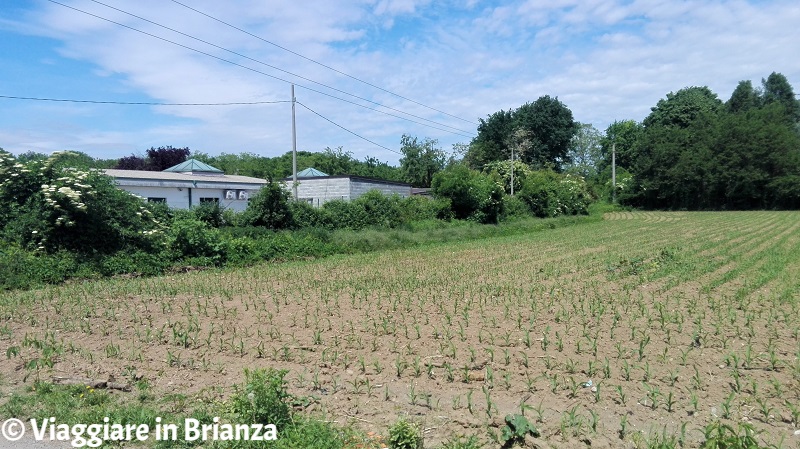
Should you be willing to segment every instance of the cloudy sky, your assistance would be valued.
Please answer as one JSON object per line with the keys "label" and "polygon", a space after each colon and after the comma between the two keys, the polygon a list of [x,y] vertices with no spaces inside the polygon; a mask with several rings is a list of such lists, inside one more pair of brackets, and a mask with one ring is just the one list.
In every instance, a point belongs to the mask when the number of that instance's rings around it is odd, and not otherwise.
{"label": "cloudy sky", "polygon": [[557,97],[572,110],[575,119],[603,130],[616,119],[643,119],[660,98],[683,87],[706,85],[726,101],[739,80],[750,79],[757,85],[773,71],[780,72],[799,90],[800,3],[795,0],[760,1],[466,0],[229,0],[4,0],[0,13],[0,96],[149,103],[260,103],[222,106],[130,105],[28,101],[0,97],[0,147],[13,152],[79,150],[96,157],[120,157],[165,144],[213,154],[250,152],[272,157],[292,149],[290,83],[296,84],[298,149],[315,151],[341,146],[359,159],[370,156],[396,164],[401,135],[436,138],[447,151],[456,143],[469,143],[480,119],[501,109],[515,108],[545,95]]}

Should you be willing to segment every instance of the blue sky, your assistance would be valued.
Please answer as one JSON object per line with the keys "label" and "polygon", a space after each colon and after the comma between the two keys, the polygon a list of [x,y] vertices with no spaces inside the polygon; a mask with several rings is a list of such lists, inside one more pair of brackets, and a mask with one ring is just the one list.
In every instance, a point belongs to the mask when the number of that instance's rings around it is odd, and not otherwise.
{"label": "blue sky", "polygon": [[[706,85],[726,101],[739,80],[750,79],[756,85],[773,71],[781,72],[800,91],[800,59],[795,48],[800,39],[800,4],[796,1],[669,1],[531,0],[501,1],[359,0],[347,1],[181,0],[190,6],[272,42],[398,95],[361,83],[201,15],[169,0],[63,0],[59,2],[263,72],[257,73],[136,32],[49,1],[5,0],[0,11],[0,95],[127,102],[193,103],[284,101],[290,98],[288,81],[296,82],[296,99],[322,116],[381,146],[362,140],[301,107],[297,107],[298,149],[313,151],[341,147],[360,159],[371,156],[396,164],[398,149],[402,133],[437,139],[446,151],[456,143],[469,143],[480,119],[501,109],[514,108],[545,95],[556,96],[572,110],[575,119],[603,130],[616,119],[643,119],[660,98],[683,87]],[[249,152],[273,157],[291,149],[291,107],[289,103],[231,106],[133,106],[36,102],[0,98],[0,147],[13,152],[79,150],[96,157],[119,157],[168,144],[213,154]],[[117,11],[128,12],[248,57],[238,56]],[[395,115],[414,114],[414,122],[436,122],[435,129],[345,102],[324,93]],[[360,97],[346,96],[314,82]],[[266,65],[308,78],[304,80]]]}

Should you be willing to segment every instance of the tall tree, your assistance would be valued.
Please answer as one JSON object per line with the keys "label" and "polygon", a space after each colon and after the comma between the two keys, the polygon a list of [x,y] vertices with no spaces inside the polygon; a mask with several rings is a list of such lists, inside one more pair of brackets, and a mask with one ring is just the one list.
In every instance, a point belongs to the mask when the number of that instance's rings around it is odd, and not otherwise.
{"label": "tall tree", "polygon": [[400,160],[400,168],[404,181],[418,187],[430,187],[435,174],[444,169],[447,160],[447,156],[444,151],[437,147],[439,141],[427,138],[421,141],[414,137],[407,135],[403,135],[401,139],[401,146],[400,150],[403,156]]}
{"label": "tall tree", "polygon": [[514,132],[513,110],[506,111],[501,110],[488,116],[486,120],[480,119],[477,136],[473,139],[464,155],[464,162],[473,169],[482,170],[486,164],[493,162],[510,158],[509,142],[509,138]]}
{"label": "tall tree", "polygon": [[707,86],[701,87],[690,87],[682,89],[675,93],[669,92],[665,99],[659,100],[656,106],[651,109],[651,113],[642,121],[645,128],[656,126],[670,126],[682,128],[688,128],[696,118],[704,113],[715,113],[719,110],[722,103],[715,94]]}
{"label": "tall tree", "polygon": [[779,73],[774,72],[766,78],[762,80],[763,90],[763,100],[765,105],[773,103],[781,104],[785,109],[787,115],[792,121],[796,121],[800,119],[800,105],[795,97],[792,87],[785,76]]}
{"label": "tall tree", "polygon": [[751,80],[742,80],[736,87],[726,105],[727,110],[734,113],[741,112],[745,112],[761,105],[761,99],[759,93],[754,89]]}
{"label": "tall tree", "polygon": [[514,116],[515,128],[524,130],[527,138],[531,139],[531,145],[521,156],[521,160],[536,169],[540,168],[551,167],[556,170],[560,170],[562,165],[570,162],[569,149],[573,136],[577,133],[579,124],[573,120],[573,115],[569,108],[556,98],[545,95],[539,98],[533,103],[526,103],[516,110]]}
{"label": "tall tree", "polygon": [[151,171],[162,171],[168,168],[186,161],[189,157],[192,151],[188,148],[175,148],[171,146],[165,146],[167,147],[151,148],[146,150],[147,160],[147,169]]}
{"label": "tall tree", "polygon": [[612,150],[616,151],[616,166],[629,169],[633,166],[637,153],[638,143],[644,129],[641,124],[633,120],[622,120],[614,122],[608,126],[600,142],[602,159],[600,164],[599,171],[602,171],[611,166],[612,160]]}
{"label": "tall tree", "polygon": [[578,129],[578,124],[573,119],[572,112],[559,99],[544,95],[532,103],[527,103],[512,111],[499,111],[489,116],[487,120],[482,120],[478,128],[478,135],[473,139],[464,161],[472,168],[481,169],[490,162],[509,159],[512,147],[524,150],[518,159],[536,168],[550,167],[559,171],[564,164],[569,163],[569,150],[572,139]]}
{"label": "tall tree", "polygon": [[581,123],[576,134],[573,138],[570,146],[569,159],[572,161],[565,166],[565,172],[576,174],[588,178],[596,176],[602,159],[601,147],[602,133],[591,124]]}

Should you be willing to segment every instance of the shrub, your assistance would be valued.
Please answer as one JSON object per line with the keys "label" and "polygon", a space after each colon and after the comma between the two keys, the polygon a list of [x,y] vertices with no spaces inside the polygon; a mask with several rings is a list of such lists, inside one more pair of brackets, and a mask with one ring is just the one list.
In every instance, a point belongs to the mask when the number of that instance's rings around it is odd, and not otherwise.
{"label": "shrub", "polygon": [[284,189],[281,184],[270,180],[259,192],[250,199],[247,209],[243,213],[241,217],[242,223],[254,226],[263,226],[268,228],[277,230],[290,228],[292,225],[292,218],[290,206],[290,193]]}
{"label": "shrub", "polygon": [[364,208],[360,205],[353,202],[342,200],[335,200],[324,203],[322,207],[323,215],[326,226],[335,229],[349,229],[356,230],[364,228],[371,224],[370,218]]}
{"label": "shrub", "polygon": [[297,229],[310,228],[315,228],[324,227],[328,224],[322,209],[316,208],[304,201],[290,201],[289,206],[293,219],[293,227]]}
{"label": "shrub", "polygon": [[25,163],[16,162],[12,156],[0,155],[0,203],[6,211],[2,217],[5,237],[27,248],[49,253],[66,250],[84,254],[109,254],[125,249],[150,249],[160,238],[160,225],[147,204],[137,197],[116,187],[111,178],[93,170],[80,170],[63,167],[59,159],[67,157],[72,153],[55,153],[47,159],[30,161]]}
{"label": "shrub", "polygon": [[517,218],[531,217],[531,211],[527,203],[518,196],[511,196],[507,195],[503,197],[503,213],[501,219],[505,220]]}
{"label": "shrub", "polygon": [[205,202],[192,207],[191,214],[194,218],[205,223],[214,228],[219,228],[228,224],[226,221],[226,217],[223,213],[223,210],[217,202]]}
{"label": "shrub", "polygon": [[526,178],[519,195],[528,205],[535,216],[540,217],[555,217],[561,215],[567,215],[586,214],[591,200],[585,181],[581,177],[568,174],[559,174],[549,170],[534,171]]}
{"label": "shrub", "polygon": [[226,245],[218,230],[209,228],[207,224],[198,220],[192,219],[178,219],[172,224],[168,241],[168,247],[175,257],[179,259],[194,258],[208,258],[215,264],[220,264],[226,260]]}
{"label": "shrub", "polygon": [[251,370],[245,369],[245,385],[235,385],[235,392],[231,400],[231,410],[237,416],[240,423],[248,423],[273,424],[279,429],[291,423],[291,414],[290,401],[291,397],[287,391],[287,385],[285,380],[286,370],[275,370],[271,368]]}
{"label": "shrub", "polygon": [[401,223],[401,218],[399,204],[401,198],[397,195],[387,196],[376,190],[371,190],[353,201],[354,205],[362,208],[366,214],[368,225],[373,226],[381,226],[389,228],[395,227]]}
{"label": "shrub", "polygon": [[452,218],[451,206],[449,200],[444,198],[436,199],[423,196],[413,195],[401,200],[398,204],[398,209],[401,223],[407,223],[430,220],[448,220]]}
{"label": "shrub", "polygon": [[388,443],[389,449],[422,449],[423,445],[423,439],[421,431],[417,425],[408,422],[408,421],[401,419],[389,429]]}
{"label": "shrub", "polygon": [[444,198],[449,200],[455,218],[464,219],[470,219],[482,223],[496,223],[501,215],[502,209],[503,185],[497,175],[486,175],[470,169],[464,165],[458,164],[436,174],[432,183],[432,192],[438,198]]}

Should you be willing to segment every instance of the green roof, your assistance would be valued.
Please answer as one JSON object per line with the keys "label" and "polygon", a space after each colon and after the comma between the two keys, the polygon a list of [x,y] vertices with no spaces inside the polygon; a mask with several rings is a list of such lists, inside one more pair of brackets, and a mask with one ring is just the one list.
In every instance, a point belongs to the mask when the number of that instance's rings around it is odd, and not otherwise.
{"label": "green roof", "polygon": [[223,174],[223,171],[219,169],[194,159],[188,159],[186,161],[166,169],[162,171],[168,172],[191,173],[212,173]]}
{"label": "green roof", "polygon": [[316,169],[312,167],[309,167],[297,173],[297,178],[320,177],[325,177],[329,175]]}

